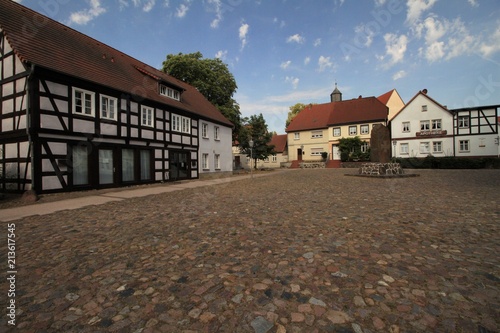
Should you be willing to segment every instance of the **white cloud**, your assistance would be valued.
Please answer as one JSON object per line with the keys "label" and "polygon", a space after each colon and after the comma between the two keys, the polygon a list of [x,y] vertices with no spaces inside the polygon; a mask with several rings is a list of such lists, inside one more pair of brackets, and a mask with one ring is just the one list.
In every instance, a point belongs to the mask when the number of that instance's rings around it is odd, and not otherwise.
{"label": "white cloud", "polygon": [[321,72],[322,72],[328,68],[333,68],[333,64],[330,59],[330,57],[328,57],[320,56],[318,60],[318,67],[319,65],[318,71]]}
{"label": "white cloud", "polygon": [[316,47],[320,46],[322,41],[321,38],[317,38],[313,43],[313,46]]}
{"label": "white cloud", "polygon": [[[386,43],[386,55],[390,57],[389,61],[386,65],[386,67],[390,67],[395,64],[402,61],[404,57],[407,47],[408,39],[406,35],[400,35],[399,38],[396,34],[388,33],[384,35],[384,39]],[[384,59],[384,57],[378,59]]]}
{"label": "white cloud", "polygon": [[424,55],[427,60],[431,62],[433,62],[439,60],[444,57],[445,53],[444,48],[444,42],[440,42],[436,41],[426,47]]}
{"label": "white cloud", "polygon": [[447,60],[465,54],[470,54],[480,40],[481,36],[472,36],[469,32],[464,23],[458,17],[454,20],[440,19],[435,16],[430,16],[423,21],[415,25],[415,36],[419,39],[424,38],[424,46],[421,47],[419,54],[429,61],[432,62],[443,59]]}
{"label": "white cloud", "polygon": [[285,21],[283,20],[280,21],[277,17],[274,17],[273,22],[275,24],[279,23],[279,27],[282,28],[286,25]]}
{"label": "white cloud", "polygon": [[305,40],[306,39],[298,34],[294,34],[296,35],[289,36],[286,41],[288,43],[290,43],[295,42],[300,44],[304,43]]}
{"label": "white cloud", "polygon": [[[150,12],[154,7],[156,3],[156,0],[131,0],[132,3],[134,7],[141,7],[142,5],[142,10],[145,12]],[[129,6],[129,1],[127,0],[118,0],[120,10],[123,10],[124,8]],[[164,0],[164,7],[169,7],[169,0]]]}
{"label": "white cloud", "polygon": [[247,42],[247,36],[249,29],[249,25],[246,23],[242,23],[242,24],[239,29],[239,38],[241,41],[241,49],[242,49],[246,46]]}
{"label": "white cloud", "polygon": [[495,32],[489,36],[488,40],[482,42],[479,46],[479,51],[482,56],[488,57],[495,53],[500,51],[500,24],[498,24],[498,26]]}
{"label": "white cloud", "polygon": [[184,18],[187,13],[189,9],[189,3],[182,3],[184,4],[180,4],[176,10],[175,16],[179,18]]}
{"label": "white cloud", "polygon": [[469,4],[473,7],[478,7],[479,5],[477,2],[477,0],[468,0]]}
{"label": "white cloud", "polygon": [[216,58],[223,60],[225,60],[227,56],[228,51],[226,50],[219,50],[215,55]]}
{"label": "white cloud", "polygon": [[150,0],[148,1],[144,4],[143,9],[144,12],[148,12],[152,10],[154,6],[156,1],[154,0]]}
{"label": "white cloud", "polygon": [[283,62],[280,64],[280,68],[284,70],[288,68],[290,66],[291,62],[289,59],[288,61],[284,62]]}
{"label": "white cloud", "polygon": [[85,25],[86,24],[95,18],[106,12],[105,8],[101,7],[101,4],[99,0],[90,0],[90,8],[86,9],[76,12],[70,14],[69,23],[73,23],[81,25]]}
{"label": "white cloud", "polygon": [[311,58],[310,57],[306,57],[304,60],[304,65],[308,65],[310,62]]}
{"label": "white cloud", "polygon": [[401,70],[399,71],[393,75],[392,79],[395,81],[399,79],[403,78],[408,75],[407,74],[404,70]]}
{"label": "white cloud", "polygon": [[435,4],[437,0],[408,0],[407,5],[407,17],[406,21],[411,25],[412,25],[419,20],[423,12],[428,10]]}
{"label": "white cloud", "polygon": [[219,24],[223,17],[222,14],[223,13],[222,8],[222,4],[221,0],[208,0],[208,4],[212,5],[214,9],[216,18],[212,20],[211,25],[210,23],[211,28],[216,28],[220,25]]}
{"label": "white cloud", "polygon": [[386,0],[375,0],[375,5],[378,6],[383,6],[386,2]]}
{"label": "white cloud", "polygon": [[366,47],[370,47],[373,41],[374,35],[375,37],[375,32],[370,29],[366,28],[368,27],[363,24],[360,24],[354,28],[354,30],[356,34],[356,39],[357,39]]}
{"label": "white cloud", "polygon": [[285,79],[286,84],[287,83],[291,83],[293,88],[293,89],[297,89],[299,82],[299,78],[292,77],[288,77],[288,75]]}

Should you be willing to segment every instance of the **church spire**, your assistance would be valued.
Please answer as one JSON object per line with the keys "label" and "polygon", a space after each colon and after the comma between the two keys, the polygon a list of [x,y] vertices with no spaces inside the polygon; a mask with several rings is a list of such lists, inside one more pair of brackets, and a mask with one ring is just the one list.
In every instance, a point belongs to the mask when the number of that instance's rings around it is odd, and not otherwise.
{"label": "church spire", "polygon": [[342,101],[342,94],[337,87],[337,82],[335,82],[335,88],[331,94],[330,93],[331,102],[337,102]]}

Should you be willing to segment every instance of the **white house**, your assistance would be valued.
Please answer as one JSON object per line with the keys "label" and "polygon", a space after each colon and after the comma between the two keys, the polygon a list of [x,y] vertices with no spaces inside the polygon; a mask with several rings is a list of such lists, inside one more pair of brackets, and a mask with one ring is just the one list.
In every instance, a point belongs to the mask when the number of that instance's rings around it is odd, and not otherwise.
{"label": "white house", "polygon": [[498,141],[499,135],[498,114],[499,105],[484,106],[456,109],[452,110],[454,117],[454,140],[455,156],[460,157],[484,157],[499,156],[499,148]]}
{"label": "white house", "polygon": [[232,152],[232,148],[227,143],[232,141],[232,129],[226,126],[222,126],[218,123],[214,123],[207,120],[202,120],[200,126],[199,150],[200,172],[200,178],[221,173],[232,173],[233,169]]}
{"label": "white house", "polygon": [[392,119],[391,124],[391,133],[393,148],[392,156],[397,158],[420,157],[424,157],[431,155],[438,157],[450,156],[454,156],[453,123],[453,113],[443,106],[427,95],[427,90],[425,89],[416,94]]}

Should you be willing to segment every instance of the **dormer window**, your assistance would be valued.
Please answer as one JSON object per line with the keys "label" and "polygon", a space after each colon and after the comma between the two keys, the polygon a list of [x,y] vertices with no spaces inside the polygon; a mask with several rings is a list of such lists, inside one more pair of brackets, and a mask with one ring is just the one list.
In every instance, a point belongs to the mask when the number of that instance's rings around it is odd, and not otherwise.
{"label": "dormer window", "polygon": [[160,94],[167,97],[180,101],[180,92],[176,90],[171,88],[164,85],[160,85]]}

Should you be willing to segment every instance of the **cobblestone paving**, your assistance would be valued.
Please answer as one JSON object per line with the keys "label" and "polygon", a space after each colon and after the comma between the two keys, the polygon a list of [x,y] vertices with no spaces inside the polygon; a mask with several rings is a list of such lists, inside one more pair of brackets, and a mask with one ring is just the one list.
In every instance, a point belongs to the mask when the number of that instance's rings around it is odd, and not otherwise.
{"label": "cobblestone paving", "polygon": [[[18,308],[16,332],[248,332],[252,333],[321,332],[478,332],[478,327],[497,332],[500,328],[500,237],[500,170],[419,170],[420,177],[396,179],[344,177],[345,169],[292,170],[270,176],[128,200],[16,221],[17,257],[16,303]],[[6,315],[2,314],[0,332],[9,331],[5,323]],[[8,288],[6,280],[2,279],[0,289],[3,296]],[[1,262],[6,263],[6,246],[2,246]],[[0,232],[5,243],[6,223]],[[2,311],[6,311],[6,304],[2,297]]]}

